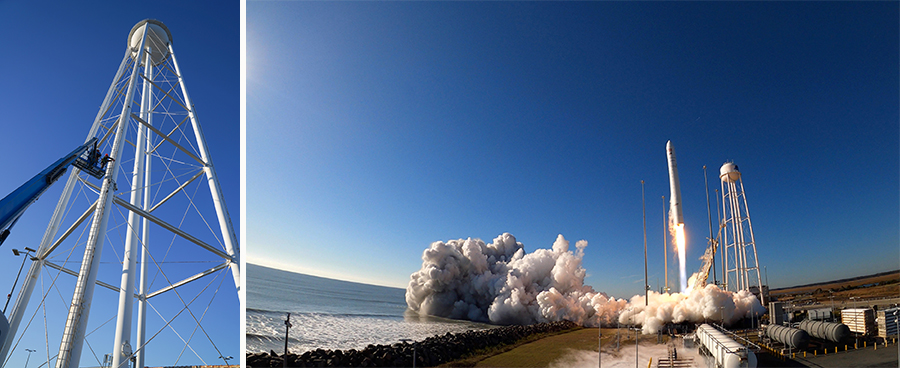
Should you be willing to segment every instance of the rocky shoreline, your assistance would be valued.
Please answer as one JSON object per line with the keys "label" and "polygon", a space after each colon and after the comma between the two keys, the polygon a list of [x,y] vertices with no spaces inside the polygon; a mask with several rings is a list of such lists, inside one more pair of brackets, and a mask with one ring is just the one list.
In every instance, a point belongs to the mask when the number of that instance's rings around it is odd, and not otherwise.
{"label": "rocky shoreline", "polygon": [[508,345],[534,334],[559,332],[577,327],[575,323],[568,321],[560,321],[523,326],[517,325],[500,327],[488,330],[468,331],[462,333],[438,335],[411,344],[401,343],[390,345],[368,345],[364,350],[327,350],[319,349],[298,355],[289,353],[284,356],[279,356],[273,351],[266,353],[247,353],[247,367],[282,367],[286,358],[288,367],[411,367],[413,363],[413,350],[415,346],[416,367],[435,366],[461,358],[476,351],[490,347]]}

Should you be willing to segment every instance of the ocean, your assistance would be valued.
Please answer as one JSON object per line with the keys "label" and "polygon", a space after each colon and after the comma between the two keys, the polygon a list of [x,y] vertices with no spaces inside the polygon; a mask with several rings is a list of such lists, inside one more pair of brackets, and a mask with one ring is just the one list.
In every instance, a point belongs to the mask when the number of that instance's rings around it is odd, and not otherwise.
{"label": "ocean", "polygon": [[288,344],[290,352],[297,353],[318,349],[362,349],[371,344],[392,344],[406,338],[418,341],[434,335],[492,328],[497,326],[486,324],[432,317],[422,317],[406,308],[405,289],[371,285],[323,278],[265,267],[248,263],[246,269],[246,294],[247,298],[246,321],[246,351],[250,353],[274,351],[280,354],[284,351],[285,319],[289,312],[291,326]]}

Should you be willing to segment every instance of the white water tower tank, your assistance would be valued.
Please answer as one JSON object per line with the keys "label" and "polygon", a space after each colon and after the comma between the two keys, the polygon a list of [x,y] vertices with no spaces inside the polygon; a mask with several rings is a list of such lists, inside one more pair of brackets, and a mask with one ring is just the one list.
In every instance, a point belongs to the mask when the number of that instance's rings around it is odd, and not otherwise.
{"label": "white water tower tank", "polygon": [[140,45],[145,28],[149,27],[147,31],[148,38],[144,45],[145,48],[149,47],[151,50],[151,58],[155,67],[167,59],[169,55],[169,46],[172,42],[172,37],[170,32],[166,26],[160,21],[152,19],[145,19],[134,26],[130,32],[128,38],[128,46],[132,51],[132,58],[137,54],[137,49]]}
{"label": "white water tower tank", "polygon": [[725,182],[735,182],[740,179],[741,174],[740,173],[737,165],[732,162],[725,162],[720,169],[720,179]]}

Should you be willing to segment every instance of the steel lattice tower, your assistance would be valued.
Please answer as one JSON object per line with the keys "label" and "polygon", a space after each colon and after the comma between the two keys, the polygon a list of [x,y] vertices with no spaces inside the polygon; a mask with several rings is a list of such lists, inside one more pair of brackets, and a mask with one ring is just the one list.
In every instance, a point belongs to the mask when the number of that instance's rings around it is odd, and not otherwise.
{"label": "steel lattice tower", "polygon": [[723,218],[721,223],[722,233],[722,246],[725,278],[725,289],[733,291],[746,290],[753,290],[751,273],[755,273],[758,289],[763,306],[765,302],[763,295],[754,235],[747,206],[747,202],[738,166],[731,162],[726,162],[720,169],[720,175],[723,198],[722,204]]}
{"label": "steel lattice tower", "polygon": [[[204,335],[217,353],[218,348],[201,323],[208,310],[215,307],[216,293],[231,274],[237,292],[228,291],[226,297],[240,299],[240,279],[238,243],[200,123],[173,50],[171,32],[162,22],[148,19],[137,23],[128,35],[125,54],[90,129],[86,139],[99,138],[99,148],[109,156],[105,177],[96,180],[73,167],[9,316],[10,326],[9,336],[0,349],[0,361],[4,362],[16,344],[14,337],[28,311],[28,305],[36,286],[51,282],[51,287],[66,290],[73,277],[71,301],[62,303],[68,312],[60,337],[59,354],[54,357],[48,350],[46,363],[60,368],[80,366],[84,340],[95,331],[106,329],[90,350],[110,351],[106,334],[113,334],[103,325],[115,318],[116,324],[112,346],[112,367],[128,367],[132,358],[136,367],[143,367],[148,344],[171,330],[188,348],[199,357],[191,344],[196,335]],[[105,322],[87,324],[93,306],[95,311],[113,315]],[[104,302],[93,303],[95,285],[113,291],[100,296]],[[149,327],[147,314],[155,314],[162,321]],[[47,288],[40,300],[39,307],[46,308],[45,302],[52,288]],[[185,321],[188,329],[182,336],[176,329]],[[206,278],[210,283],[195,282]]]}

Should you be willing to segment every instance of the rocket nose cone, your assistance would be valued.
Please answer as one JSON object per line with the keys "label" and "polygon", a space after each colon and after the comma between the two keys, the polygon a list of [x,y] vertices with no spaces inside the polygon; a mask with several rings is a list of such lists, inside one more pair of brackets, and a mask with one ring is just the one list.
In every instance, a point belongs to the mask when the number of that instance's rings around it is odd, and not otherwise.
{"label": "rocket nose cone", "polygon": [[672,144],[670,139],[668,142],[667,140],[667,147],[666,145],[667,149],[668,149],[672,148]]}

